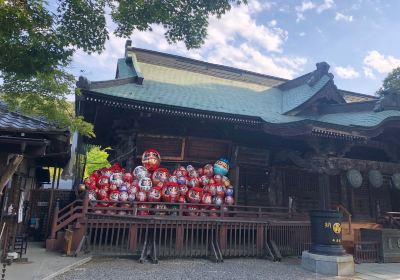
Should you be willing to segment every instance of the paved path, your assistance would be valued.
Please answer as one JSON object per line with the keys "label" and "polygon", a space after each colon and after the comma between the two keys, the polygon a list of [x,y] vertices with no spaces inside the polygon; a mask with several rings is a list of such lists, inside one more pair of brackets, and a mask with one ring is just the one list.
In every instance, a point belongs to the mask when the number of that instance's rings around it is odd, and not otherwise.
{"label": "paved path", "polygon": [[278,280],[291,279],[295,280],[310,279],[354,279],[356,278],[334,277],[324,277],[304,270],[300,267],[298,259],[286,259],[282,262],[272,262],[260,259],[227,259],[222,263],[214,263],[208,260],[202,259],[195,259],[163,260],[156,264],[145,263],[140,265],[136,260],[128,259],[114,259],[105,258],[101,259],[95,259],[90,262],[60,276],[54,279],[61,280],[76,280],[81,279],[90,280],[111,279],[126,280],[130,279],[145,280],[156,280],[160,279],[171,280],[187,279],[216,280],[234,280],[249,279]]}
{"label": "paved path", "polygon": [[370,264],[360,264],[356,266],[356,272],[357,272],[356,276],[362,279],[369,280],[399,280],[400,278],[400,263],[386,263],[384,264],[372,263]]}
{"label": "paved path", "polygon": [[87,260],[87,256],[77,258],[69,257],[64,257],[59,253],[46,251],[43,247],[43,243],[29,243],[28,246],[27,255],[23,255],[28,257],[28,263],[12,263],[11,266],[6,266],[6,280],[34,280],[45,279],[50,276],[53,275],[61,270],[75,265],[83,262]]}

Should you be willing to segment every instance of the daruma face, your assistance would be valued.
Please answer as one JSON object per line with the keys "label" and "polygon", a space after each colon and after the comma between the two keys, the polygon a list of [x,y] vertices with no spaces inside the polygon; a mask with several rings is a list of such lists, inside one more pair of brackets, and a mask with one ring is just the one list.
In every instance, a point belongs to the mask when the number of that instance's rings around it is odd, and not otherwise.
{"label": "daruma face", "polygon": [[152,150],[147,150],[143,153],[142,158],[142,163],[145,168],[150,171],[154,171],[155,170],[160,166],[161,160],[160,154],[155,150],[150,149]]}

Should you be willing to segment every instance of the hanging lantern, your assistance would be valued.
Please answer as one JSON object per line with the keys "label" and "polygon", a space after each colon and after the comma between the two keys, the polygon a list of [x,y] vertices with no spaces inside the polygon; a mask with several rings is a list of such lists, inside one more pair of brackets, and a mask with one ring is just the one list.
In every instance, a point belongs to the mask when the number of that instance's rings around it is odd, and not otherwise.
{"label": "hanging lantern", "polygon": [[398,190],[400,190],[400,173],[396,173],[394,174],[393,174],[391,179],[393,187]]}
{"label": "hanging lantern", "polygon": [[374,188],[380,188],[383,184],[383,177],[381,172],[377,170],[371,170],[368,172],[368,176],[369,182]]}
{"label": "hanging lantern", "polygon": [[348,171],[347,172],[346,176],[349,183],[353,188],[357,188],[361,187],[363,180],[362,176],[359,170],[352,169]]}

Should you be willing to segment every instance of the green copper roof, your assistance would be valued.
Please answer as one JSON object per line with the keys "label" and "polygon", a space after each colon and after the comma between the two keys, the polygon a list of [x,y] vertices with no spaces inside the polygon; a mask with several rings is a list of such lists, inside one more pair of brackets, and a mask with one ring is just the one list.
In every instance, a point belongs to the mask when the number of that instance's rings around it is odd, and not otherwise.
{"label": "green copper roof", "polygon": [[134,61],[132,66],[126,63],[126,59],[118,59],[118,79],[136,77],[135,64],[139,66],[144,78],[143,84],[129,83],[118,85],[112,83],[91,89],[91,91],[111,96],[129,99],[137,101],[158,104],[222,113],[234,114],[252,117],[258,117],[269,123],[280,124],[305,120],[309,120],[346,126],[374,127],[389,117],[400,117],[400,111],[393,110],[380,112],[367,111],[329,114],[323,115],[286,115],[286,113],[298,107],[308,101],[321,91],[333,77],[323,73],[312,87],[306,81],[285,90],[257,83],[218,77],[197,72],[190,69],[179,69],[162,65]]}

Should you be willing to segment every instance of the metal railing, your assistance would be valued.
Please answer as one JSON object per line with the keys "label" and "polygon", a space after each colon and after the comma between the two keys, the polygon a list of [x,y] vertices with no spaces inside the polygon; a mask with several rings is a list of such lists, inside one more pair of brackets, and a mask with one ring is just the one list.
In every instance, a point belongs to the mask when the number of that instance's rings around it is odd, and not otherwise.
{"label": "metal railing", "polygon": [[338,204],[337,206],[337,210],[343,213],[347,216],[348,226],[348,233],[351,234],[352,230],[352,215],[342,204]]}
{"label": "metal railing", "polygon": [[380,262],[381,260],[379,252],[380,244],[379,242],[363,241],[355,241],[354,246],[354,259],[356,263],[371,263]]}

